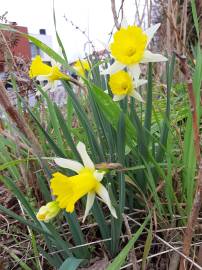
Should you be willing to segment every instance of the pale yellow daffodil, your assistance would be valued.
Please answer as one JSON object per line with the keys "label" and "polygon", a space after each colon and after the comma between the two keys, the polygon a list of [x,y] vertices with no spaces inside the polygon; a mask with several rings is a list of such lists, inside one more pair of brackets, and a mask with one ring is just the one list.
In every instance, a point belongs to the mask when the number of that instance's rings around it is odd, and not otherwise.
{"label": "pale yellow daffodil", "polygon": [[90,70],[89,62],[86,60],[79,60],[75,62],[74,65],[73,65],[78,74],[79,75],[83,77],[85,77],[85,72]]}
{"label": "pale yellow daffodil", "polygon": [[83,219],[84,221],[89,212],[93,205],[95,199],[96,193],[108,207],[112,215],[117,218],[116,212],[111,202],[107,189],[101,183],[105,173],[100,171],[96,170],[94,165],[87,152],[85,146],[82,142],[78,142],[77,149],[81,157],[83,164],[77,161],[61,158],[55,158],[54,160],[57,165],[63,168],[69,169],[77,173],[77,175],[69,177],[63,174],[58,172],[54,173],[52,178],[50,184],[52,190],[52,194],[55,196],[60,208],[64,208],[67,212],[71,213],[74,211],[76,202],[85,195],[87,195],[87,200],[85,212]]}
{"label": "pale yellow daffodil", "polygon": [[147,81],[145,80],[137,80],[136,82],[134,81],[132,76],[129,73],[122,70],[110,75],[109,81],[109,85],[112,92],[114,96],[113,95],[113,100],[115,101],[119,101],[123,99],[127,96],[131,96],[138,100],[142,102],[144,102],[143,98],[141,96],[137,91],[136,88],[147,83]]}
{"label": "pale yellow daffodil", "polygon": [[35,78],[41,82],[47,80],[48,82],[43,88],[44,92],[45,91],[49,90],[53,92],[56,87],[57,81],[61,79],[64,80],[69,80],[69,76],[65,74],[62,73],[57,65],[55,65],[52,67],[48,65],[43,63],[41,58],[38,54],[33,60],[30,67],[29,74],[30,78]]}
{"label": "pale yellow daffodil", "polygon": [[167,58],[159,54],[155,54],[149,51],[147,48],[156,31],[157,31],[161,24],[156,24],[144,31],[140,27],[134,26],[136,25],[128,26],[126,22],[114,35],[113,38],[114,39],[110,47],[111,54],[115,61],[108,69],[102,71],[102,74],[112,74],[116,72],[125,68],[130,72],[135,80],[138,80],[141,72],[139,64],[141,63],[156,62],[167,61]]}

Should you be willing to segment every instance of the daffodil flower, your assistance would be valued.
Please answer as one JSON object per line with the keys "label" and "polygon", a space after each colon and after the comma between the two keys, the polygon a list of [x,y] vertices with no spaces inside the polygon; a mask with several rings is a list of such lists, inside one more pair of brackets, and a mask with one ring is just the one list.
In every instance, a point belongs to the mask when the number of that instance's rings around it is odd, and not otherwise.
{"label": "daffodil flower", "polygon": [[160,24],[156,24],[144,31],[141,28],[134,25],[132,26],[122,26],[120,30],[119,30],[114,34],[114,38],[113,42],[110,47],[111,55],[114,57],[115,61],[110,67],[102,72],[102,74],[112,74],[122,69],[127,68],[133,76],[135,80],[138,80],[141,72],[139,65],[141,63],[156,62],[167,61],[167,58],[159,54],[155,54],[147,50],[147,45],[148,46],[155,33],[160,26]]}
{"label": "daffodil flower", "polygon": [[69,80],[69,76],[68,76],[64,74],[60,71],[58,66],[56,65],[52,67],[51,67],[48,65],[43,63],[41,58],[38,54],[33,60],[30,67],[29,74],[30,78],[32,78],[36,77],[40,82],[46,80],[49,82],[43,88],[44,92],[45,91],[49,90],[52,91],[56,88],[56,84],[58,80],[63,79],[65,80]]}
{"label": "daffodil flower", "polygon": [[90,70],[90,68],[89,64],[87,60],[79,60],[75,62],[74,67],[78,74],[79,75],[83,77],[85,77],[85,72]]}
{"label": "daffodil flower", "polygon": [[121,70],[111,75],[110,74],[109,85],[114,96],[113,95],[113,100],[115,101],[119,101],[125,98],[126,95],[131,96],[142,102],[144,102],[144,101],[141,96],[136,90],[136,88],[147,83],[147,80],[138,80],[135,82],[132,77],[129,73]]}
{"label": "daffodil flower", "polygon": [[36,215],[37,219],[40,221],[48,222],[53,218],[60,212],[60,208],[59,207],[58,202],[54,201],[52,201],[41,207]]}
{"label": "daffodil flower", "polygon": [[93,205],[96,194],[99,196],[108,207],[112,215],[117,218],[116,212],[111,202],[107,189],[101,183],[105,173],[100,171],[96,170],[94,165],[87,152],[85,146],[82,142],[78,142],[77,149],[81,157],[83,164],[73,160],[61,158],[55,158],[54,160],[57,165],[63,168],[69,169],[77,173],[77,175],[69,177],[58,172],[54,173],[52,178],[50,184],[52,190],[52,194],[55,196],[60,208],[65,208],[67,212],[73,213],[75,207],[75,203],[82,197],[87,194],[87,200],[85,212],[83,219],[84,221],[89,212]]}

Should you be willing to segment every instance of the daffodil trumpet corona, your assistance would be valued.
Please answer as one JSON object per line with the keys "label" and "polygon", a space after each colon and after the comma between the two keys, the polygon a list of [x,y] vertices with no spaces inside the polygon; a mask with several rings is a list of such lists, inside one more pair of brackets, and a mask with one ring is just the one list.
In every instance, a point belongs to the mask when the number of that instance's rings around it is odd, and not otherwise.
{"label": "daffodil trumpet corona", "polygon": [[56,89],[56,84],[58,80],[68,80],[71,78],[67,75],[62,73],[57,65],[55,65],[52,67],[48,65],[43,63],[41,58],[38,54],[33,60],[30,67],[29,74],[30,78],[35,78],[41,82],[42,81],[48,81],[48,82],[43,88],[44,91],[51,90],[49,91],[54,91],[55,87]]}
{"label": "daffodil trumpet corona", "polygon": [[147,83],[147,80],[140,80],[134,81],[132,76],[129,73],[122,70],[110,75],[109,84],[111,90],[114,96],[113,95],[113,100],[115,101],[119,101],[123,99],[127,96],[131,96],[142,102],[144,102],[143,98],[141,96],[137,91],[136,88]]}
{"label": "daffodil trumpet corona", "polygon": [[141,63],[156,62],[167,61],[167,58],[159,54],[155,54],[149,51],[147,48],[151,40],[156,32],[160,26],[160,24],[156,24],[144,31],[140,27],[134,26],[136,25],[129,26],[125,24],[115,33],[113,37],[113,41],[110,47],[111,54],[115,61],[108,69],[102,71],[102,74],[112,74],[116,72],[125,68],[130,72],[135,80],[138,80],[141,72],[139,65]]}
{"label": "daffodil trumpet corona", "polygon": [[76,172],[76,176],[67,176],[59,172],[54,173],[52,178],[50,182],[50,186],[53,194],[56,198],[56,202],[57,201],[60,208],[64,209],[71,214],[75,208],[75,203],[81,198],[86,195],[87,195],[86,209],[84,214],[83,221],[84,221],[92,207],[97,194],[101,199],[108,207],[112,215],[117,218],[116,212],[111,202],[109,194],[107,190],[101,182],[104,176],[105,172],[101,171],[95,169],[95,166],[87,153],[85,145],[80,141],[77,146],[77,149],[81,157],[83,164],[77,161],[61,158],[55,158],[54,160],[57,165],[63,168],[66,168]]}
{"label": "daffodil trumpet corona", "polygon": [[80,60],[80,59],[74,63],[74,67],[78,74],[79,75],[83,77],[85,77],[85,72],[90,70],[90,66],[88,61],[86,60]]}

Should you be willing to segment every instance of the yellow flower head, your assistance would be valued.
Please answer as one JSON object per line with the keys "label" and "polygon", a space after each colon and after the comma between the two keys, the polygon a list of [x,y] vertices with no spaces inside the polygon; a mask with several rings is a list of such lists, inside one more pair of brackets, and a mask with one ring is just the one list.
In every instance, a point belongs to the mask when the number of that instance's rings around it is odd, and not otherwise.
{"label": "yellow flower head", "polygon": [[74,65],[75,70],[76,70],[79,75],[84,77],[85,75],[85,71],[89,71],[90,69],[90,68],[89,64],[87,60],[78,60]]}
{"label": "yellow flower head", "polygon": [[93,205],[96,194],[100,196],[109,208],[113,216],[116,217],[116,212],[114,208],[111,203],[109,195],[105,187],[100,183],[104,175],[104,172],[100,172],[96,170],[94,165],[87,152],[84,143],[78,142],[77,149],[81,157],[83,164],[76,161],[62,158],[56,158],[54,159],[57,165],[64,168],[67,168],[76,172],[77,175],[69,177],[58,172],[54,173],[52,178],[50,184],[52,190],[52,194],[56,196],[56,200],[58,203],[60,208],[65,208],[67,212],[71,213],[74,211],[76,202],[85,195],[87,195],[87,199],[86,208],[83,220],[85,219]]}
{"label": "yellow flower head", "polygon": [[116,95],[126,95],[130,93],[133,89],[133,81],[131,76],[127,72],[123,71],[119,71],[111,75],[109,81],[109,85],[113,94]]}
{"label": "yellow flower head", "polygon": [[60,71],[58,67],[59,66],[55,66],[51,67],[46,64],[43,63],[41,58],[38,54],[33,60],[30,67],[29,74],[30,78],[33,78],[39,76],[44,76],[44,80],[46,78],[48,81],[53,82],[56,80],[63,79],[69,80],[69,77],[61,72]]}
{"label": "yellow flower head", "polygon": [[57,196],[57,200],[60,208],[65,208],[67,212],[71,212],[70,213],[74,211],[75,203],[81,198],[85,195],[90,192],[94,192],[95,193],[97,188],[99,187],[99,181],[95,178],[94,173],[93,175],[94,171],[89,169],[85,168],[80,171],[78,175],[70,177],[64,175],[58,172],[53,174],[53,178],[51,180],[51,187],[53,195]]}
{"label": "yellow flower head", "polygon": [[134,26],[129,26],[126,28],[122,28],[114,34],[114,41],[111,45],[111,53],[114,58],[121,63],[125,65],[130,65],[139,63],[142,59],[147,45],[147,36],[140,27]]}
{"label": "yellow flower head", "polygon": [[58,203],[55,201],[53,201],[46,204],[46,205],[41,207],[38,212],[36,216],[39,221],[49,222],[49,220],[53,218],[59,213],[60,209]]}
{"label": "yellow flower head", "polygon": [[110,74],[109,85],[114,96],[113,95],[113,100],[115,101],[119,101],[125,98],[126,95],[133,97],[138,100],[142,102],[144,102],[143,98],[141,96],[137,91],[136,88],[143,85],[147,83],[147,81],[142,79],[141,79],[134,81],[130,73],[123,71],[119,71],[115,73],[111,75]]}
{"label": "yellow flower head", "polygon": [[113,64],[108,67],[108,68],[101,71],[101,74],[105,75],[106,74],[112,74],[120,70],[127,69],[130,73],[135,81],[139,80],[140,75],[141,71],[139,64],[143,63],[167,61],[167,58],[159,54],[154,53],[150,52],[147,48],[156,31],[157,31],[160,26],[160,24],[153,25],[144,31],[140,27],[134,26],[128,26],[126,20],[120,29],[114,34],[114,38],[113,42],[110,47],[111,53],[115,60]]}

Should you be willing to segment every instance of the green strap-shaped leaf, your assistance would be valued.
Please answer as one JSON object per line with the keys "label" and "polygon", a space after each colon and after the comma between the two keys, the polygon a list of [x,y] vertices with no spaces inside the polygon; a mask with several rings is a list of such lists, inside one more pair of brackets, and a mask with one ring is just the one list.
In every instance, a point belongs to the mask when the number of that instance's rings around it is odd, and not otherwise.
{"label": "green strap-shaped leaf", "polygon": [[60,266],[59,270],[74,270],[78,269],[79,265],[85,260],[81,259],[78,259],[74,257],[69,257],[71,258],[66,259],[62,265]]}
{"label": "green strap-shaped leaf", "polygon": [[147,223],[150,218],[150,216],[148,216],[145,220],[144,222],[134,235],[130,240],[128,243],[122,250],[119,254],[114,260],[107,268],[106,270],[116,270],[120,269],[124,262],[125,262],[126,258],[128,255],[133,246],[141,234],[145,227]]}
{"label": "green strap-shaped leaf", "polygon": [[[90,88],[93,94],[94,98],[100,109],[106,118],[113,127],[113,128],[117,130],[118,124],[120,118],[121,110],[118,104],[113,101],[112,98],[101,89],[94,85],[90,85]],[[125,117],[126,142],[131,148],[135,146],[136,140],[136,131],[133,125],[129,119],[127,115]]]}
{"label": "green strap-shaped leaf", "polygon": [[67,91],[71,98],[74,106],[74,108],[81,123],[86,132],[87,137],[88,137],[91,150],[93,156],[93,160],[96,162],[99,162],[104,160],[104,155],[102,150],[98,142],[94,132],[91,124],[89,120],[86,115],[86,114],[81,105],[73,90],[71,86],[68,82],[64,81],[63,80],[63,84],[66,91]]}

